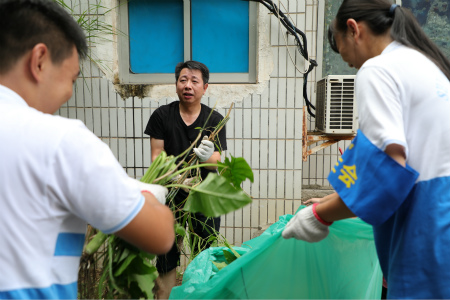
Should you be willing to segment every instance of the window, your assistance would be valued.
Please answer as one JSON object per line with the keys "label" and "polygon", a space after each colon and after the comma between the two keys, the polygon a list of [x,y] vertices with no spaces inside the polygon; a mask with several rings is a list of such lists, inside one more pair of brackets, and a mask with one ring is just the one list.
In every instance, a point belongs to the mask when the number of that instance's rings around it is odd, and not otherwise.
{"label": "window", "polygon": [[256,3],[238,0],[131,0],[127,2],[121,2],[120,11],[120,28],[125,34],[121,36],[119,59],[119,76],[122,83],[151,84],[175,83],[174,73],[175,65],[179,62],[189,60],[196,60],[204,63],[211,70],[210,83],[254,83],[256,79],[256,17],[257,7]]}

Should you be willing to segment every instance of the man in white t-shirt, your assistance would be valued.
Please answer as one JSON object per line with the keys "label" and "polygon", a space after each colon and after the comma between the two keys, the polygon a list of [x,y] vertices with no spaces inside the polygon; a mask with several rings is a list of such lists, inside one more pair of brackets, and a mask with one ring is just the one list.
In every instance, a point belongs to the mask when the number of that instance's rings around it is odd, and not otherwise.
{"label": "man in white t-shirt", "polygon": [[85,57],[87,48],[84,33],[71,16],[52,0],[2,0],[0,4],[0,106],[0,243],[0,298],[46,298],[65,299],[77,297],[77,275],[88,223],[106,233],[113,233],[147,252],[162,254],[170,250],[174,240],[174,220],[172,212],[164,205],[167,189],[161,186],[145,184],[129,177],[115,158],[110,149],[78,120],[69,120],[52,114],[71,97],[74,83],[79,74],[79,57]]}

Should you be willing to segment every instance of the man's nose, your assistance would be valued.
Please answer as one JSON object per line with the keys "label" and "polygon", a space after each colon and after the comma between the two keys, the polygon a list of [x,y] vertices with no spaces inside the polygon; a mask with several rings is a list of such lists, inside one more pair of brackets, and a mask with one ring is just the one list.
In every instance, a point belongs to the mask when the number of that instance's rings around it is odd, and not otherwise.
{"label": "man's nose", "polygon": [[185,87],[185,89],[191,89],[192,87],[192,82],[191,81],[187,81]]}

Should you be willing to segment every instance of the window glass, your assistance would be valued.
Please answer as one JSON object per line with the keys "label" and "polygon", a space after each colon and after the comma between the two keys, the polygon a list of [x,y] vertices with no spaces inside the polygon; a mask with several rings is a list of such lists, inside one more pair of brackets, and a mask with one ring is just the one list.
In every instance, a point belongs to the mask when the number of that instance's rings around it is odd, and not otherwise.
{"label": "window glass", "polygon": [[130,69],[132,73],[173,73],[175,65],[179,62],[184,60],[183,37],[183,0],[131,0],[128,5],[129,19],[129,33]]}
{"label": "window glass", "polygon": [[201,61],[206,64],[213,73],[249,72],[249,7],[248,2],[239,0],[191,0],[192,30],[192,59]]}
{"label": "window glass", "polygon": [[[249,2],[240,0],[190,0],[190,6],[183,5],[183,0],[130,0],[128,4],[129,48],[130,71],[135,74],[141,74],[145,73],[156,74],[173,73],[174,67],[178,62],[190,59],[201,61],[209,67],[211,73],[249,73]],[[186,24],[190,24],[191,31],[185,31]]]}

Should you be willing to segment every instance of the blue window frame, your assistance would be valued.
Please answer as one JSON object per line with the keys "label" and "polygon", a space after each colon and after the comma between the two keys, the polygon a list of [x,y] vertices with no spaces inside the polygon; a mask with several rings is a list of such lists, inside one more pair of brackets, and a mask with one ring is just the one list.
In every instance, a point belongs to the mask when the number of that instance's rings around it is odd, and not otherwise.
{"label": "blue window frame", "polygon": [[127,34],[121,38],[119,64],[119,76],[122,83],[174,83],[174,66],[179,62],[192,59],[205,63],[211,71],[210,83],[252,83],[256,81],[256,3],[238,0],[130,0],[121,4],[120,16],[121,30]]}

